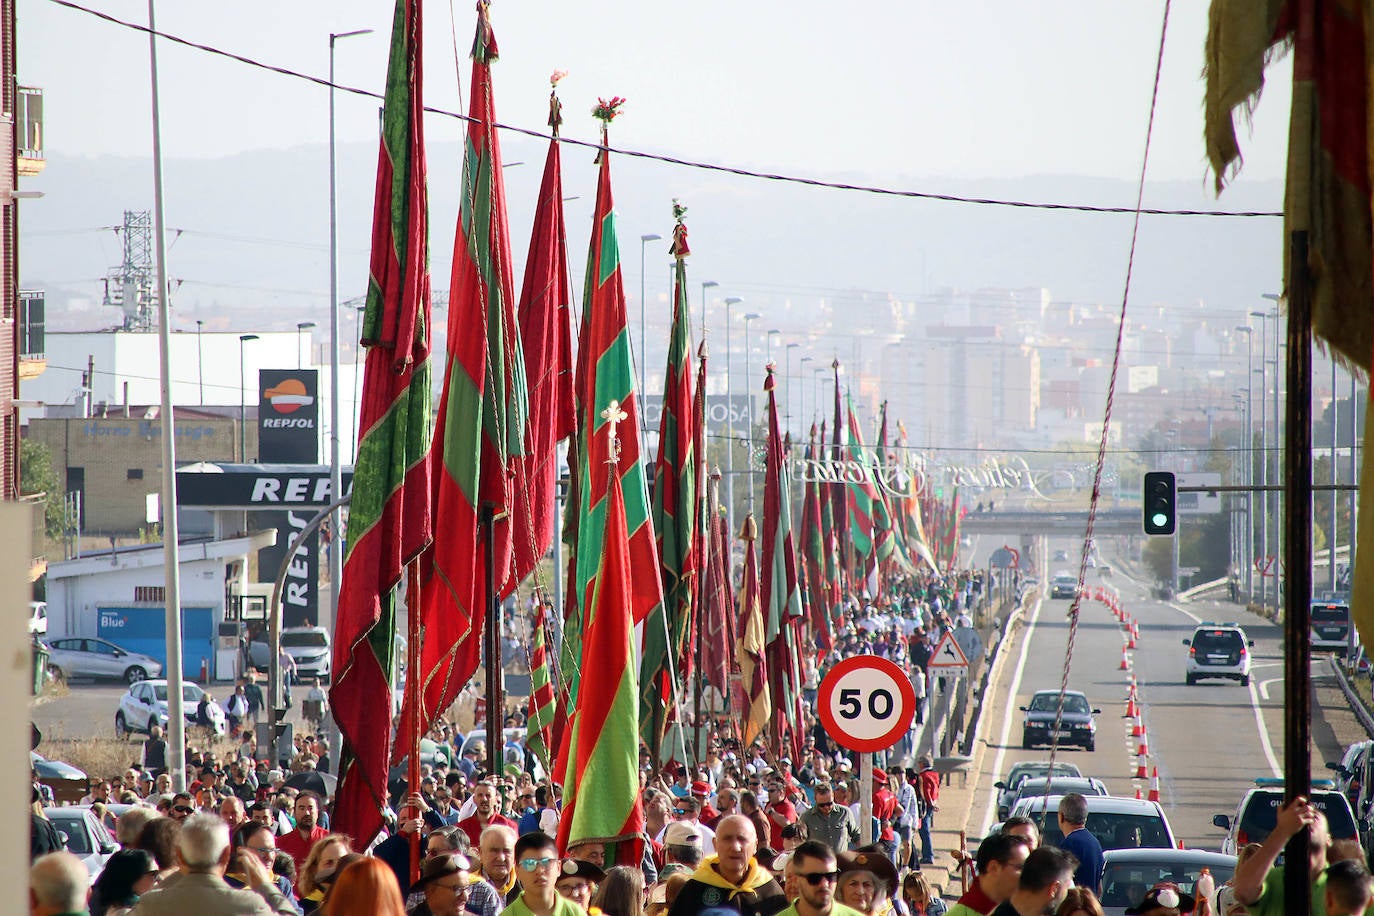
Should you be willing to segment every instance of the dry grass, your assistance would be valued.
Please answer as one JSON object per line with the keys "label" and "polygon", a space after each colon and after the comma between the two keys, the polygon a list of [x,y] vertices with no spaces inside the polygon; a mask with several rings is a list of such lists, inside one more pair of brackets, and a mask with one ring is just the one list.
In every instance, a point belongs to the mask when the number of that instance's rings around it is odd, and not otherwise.
{"label": "dry grass", "polygon": [[[139,763],[142,753],[142,735],[128,740],[112,738],[86,738],[46,737],[36,751],[49,759],[63,761],[84,771],[92,778],[118,779],[131,765]],[[224,739],[218,739],[208,744],[201,740],[192,739],[191,746],[195,750],[214,750],[221,761],[236,750],[237,743]]]}

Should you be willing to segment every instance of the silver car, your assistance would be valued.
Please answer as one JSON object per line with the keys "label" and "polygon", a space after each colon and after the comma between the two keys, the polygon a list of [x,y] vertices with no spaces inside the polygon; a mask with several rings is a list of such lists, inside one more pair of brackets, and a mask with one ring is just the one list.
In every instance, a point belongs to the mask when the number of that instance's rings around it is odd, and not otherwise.
{"label": "silver car", "polygon": [[89,807],[46,807],[43,812],[63,837],[67,851],[81,859],[93,879],[99,875],[108,859],[120,848],[109,832],[97,819]]}
{"label": "silver car", "polygon": [[60,679],[85,678],[118,679],[130,684],[162,675],[162,663],[147,655],[132,652],[106,640],[93,637],[66,637],[50,641],[49,646],[49,676]]}

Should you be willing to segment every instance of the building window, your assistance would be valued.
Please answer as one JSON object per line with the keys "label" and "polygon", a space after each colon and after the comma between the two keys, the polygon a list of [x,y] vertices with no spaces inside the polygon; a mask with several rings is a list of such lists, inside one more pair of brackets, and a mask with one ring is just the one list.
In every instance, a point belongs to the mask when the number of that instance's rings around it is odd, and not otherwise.
{"label": "building window", "polygon": [[127,471],[127,480],[142,480],[144,476],[143,469],[141,468],[129,468]]}
{"label": "building window", "polygon": [[164,586],[136,586],[134,590],[134,602],[146,602],[157,603],[165,601],[165,595]]}

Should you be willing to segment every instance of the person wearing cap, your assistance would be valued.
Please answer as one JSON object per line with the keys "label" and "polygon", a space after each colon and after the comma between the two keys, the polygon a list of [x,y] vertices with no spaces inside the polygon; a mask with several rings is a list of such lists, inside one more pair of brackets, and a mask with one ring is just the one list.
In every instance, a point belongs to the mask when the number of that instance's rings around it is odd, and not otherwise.
{"label": "person wearing cap", "polygon": [[716,853],[706,857],[681,890],[669,910],[669,916],[693,916],[707,909],[722,909],[733,910],[743,916],[771,916],[787,908],[789,903],[781,887],[769,872],[761,867],[755,859],[758,843],[757,834],[751,821],[739,814],[722,819],[716,838]]}
{"label": "person wearing cap", "polygon": [[603,869],[588,861],[571,858],[562,861],[554,888],[559,894],[575,903],[584,910],[591,912],[591,900],[598,884],[605,879],[605,873]]}
{"label": "person wearing cap", "polygon": [[1161,883],[1150,889],[1137,904],[1126,908],[1124,912],[1130,916],[1176,916],[1193,913],[1197,903],[1193,896],[1183,892],[1175,883]]}
{"label": "person wearing cap", "polygon": [[815,804],[797,819],[806,830],[809,838],[823,842],[838,853],[846,851],[861,841],[858,826],[849,808],[836,802],[830,783],[818,783],[815,787]]}
{"label": "person wearing cap", "polygon": [[840,874],[835,855],[829,847],[819,841],[806,841],[798,846],[792,853],[786,868],[794,877],[790,883],[795,887],[796,897],[788,908],[782,911],[781,916],[859,916],[857,911],[836,899],[837,882]]}
{"label": "person wearing cap", "polygon": [[697,829],[702,836],[704,852],[709,855],[715,851],[714,844],[715,832],[700,821],[700,804],[695,797],[689,796],[677,800],[674,810],[674,815],[677,822],[687,822]]}
{"label": "person wearing cap", "polygon": [[663,880],[675,873],[681,871],[691,874],[699,867],[704,856],[703,835],[693,824],[683,821],[675,821],[666,827],[663,837],[663,853],[664,867],[659,874],[659,879]]}
{"label": "person wearing cap", "polygon": [[[764,810],[768,823],[768,832],[759,831],[758,836],[768,836],[768,844],[774,848],[781,848],[781,831],[787,825],[797,822],[799,814],[792,799],[783,791],[769,791]],[[742,804],[742,813],[749,815],[751,811]],[[758,819],[750,815],[757,825]],[[757,804],[757,797],[753,803]]]}
{"label": "person wearing cap", "polygon": [[559,894],[555,886],[557,878],[562,874],[555,840],[546,834],[536,831],[520,837],[514,847],[515,871],[522,893],[511,901],[502,912],[502,916],[583,916],[585,910],[571,900]]}
{"label": "person wearing cap", "polygon": [[709,797],[711,793],[711,787],[709,783],[700,779],[691,783],[691,795],[700,804],[699,820],[704,824],[709,824],[719,820],[721,814],[709,803]]}
{"label": "person wearing cap", "polygon": [[1029,855],[1034,846],[1026,837],[1004,832],[986,837],[979,846],[975,858],[976,876],[965,892],[947,912],[946,916],[987,916],[1014,894],[1018,887],[1020,874]]}
{"label": "person wearing cap", "polygon": [[410,911],[410,916],[461,916],[466,909],[472,885],[471,878],[471,864],[467,857],[452,852],[440,855],[426,857],[421,864],[420,878],[410,888],[423,893],[425,899]]}
{"label": "person wearing cap", "polygon": [[888,776],[885,771],[875,768],[873,772],[873,791],[872,811],[879,824],[877,838],[889,860],[895,863],[897,859],[898,841],[895,825],[900,812],[897,797],[890,789]]}
{"label": "person wearing cap", "polygon": [[1019,878],[1016,890],[1011,897],[993,910],[991,916],[1039,916],[1055,912],[1073,885],[1073,872],[1079,865],[1074,856],[1061,848],[1046,846],[1035,850],[1027,857]]}
{"label": "person wearing cap", "polygon": [[896,869],[890,859],[866,846],[864,851],[847,851],[837,855],[839,876],[836,887],[836,895],[841,902],[868,916],[881,916],[893,910],[892,895],[898,891],[898,878]]}

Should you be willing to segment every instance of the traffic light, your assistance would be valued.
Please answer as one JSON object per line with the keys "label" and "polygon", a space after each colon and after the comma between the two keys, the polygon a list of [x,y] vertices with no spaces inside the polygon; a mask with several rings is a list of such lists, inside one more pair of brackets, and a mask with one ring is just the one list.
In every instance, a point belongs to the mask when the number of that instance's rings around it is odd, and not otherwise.
{"label": "traffic light", "polygon": [[1143,489],[1143,527],[1145,535],[1159,535],[1166,536],[1175,534],[1177,518],[1176,497],[1176,481],[1174,472],[1152,471],[1145,473]]}

